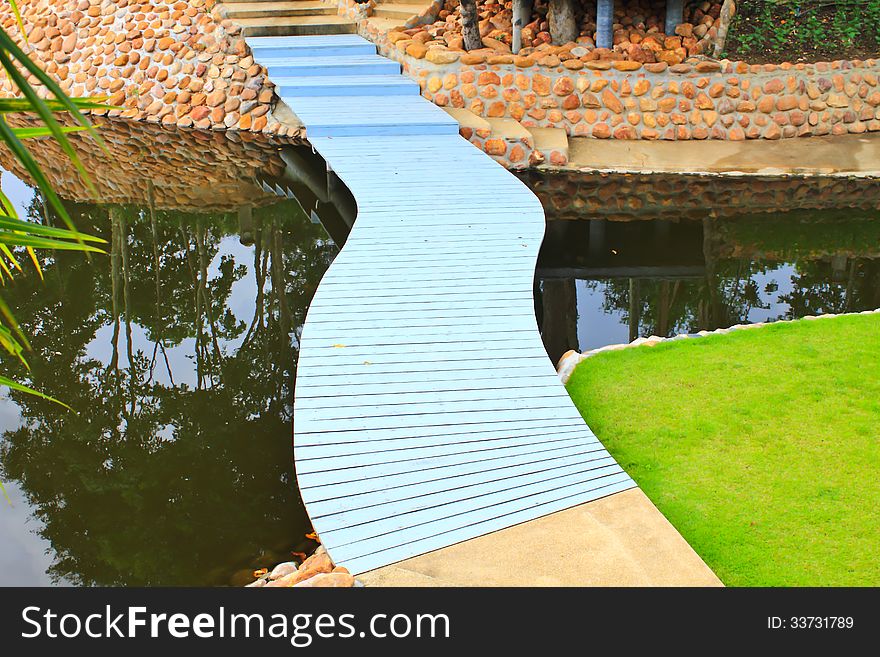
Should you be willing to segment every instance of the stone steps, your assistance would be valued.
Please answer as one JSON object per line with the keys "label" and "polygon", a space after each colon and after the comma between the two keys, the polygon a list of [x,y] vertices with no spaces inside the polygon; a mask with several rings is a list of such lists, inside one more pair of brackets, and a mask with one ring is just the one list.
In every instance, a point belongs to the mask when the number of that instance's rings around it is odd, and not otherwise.
{"label": "stone steps", "polygon": [[235,23],[242,27],[242,32],[245,37],[258,36],[291,36],[341,34],[352,34],[356,33],[357,28],[354,22],[346,18],[332,15],[314,15],[310,16],[292,16],[260,18],[247,18],[235,19]]}
{"label": "stone steps", "polygon": [[554,166],[563,166],[567,164],[569,160],[569,140],[565,129],[559,128],[545,128],[529,127],[527,129],[532,136],[535,150],[541,152],[545,158],[545,163]]}
{"label": "stone steps", "polygon": [[338,9],[314,0],[294,0],[282,2],[236,2],[223,4],[227,17],[233,20],[249,18],[278,18],[296,16],[336,15]]}
{"label": "stone steps", "polygon": [[404,25],[405,21],[404,19],[395,18],[379,17],[374,16],[367,19],[370,24],[381,32],[387,32],[396,27],[400,27]]}
{"label": "stone steps", "polygon": [[523,168],[545,164],[556,166],[562,166],[568,163],[568,138],[565,130],[554,128],[527,128],[517,121],[509,118],[483,118],[466,109],[444,108],[447,113],[458,122],[460,134],[482,150],[509,168]]}
{"label": "stone steps", "polygon": [[388,18],[406,20],[421,13],[430,4],[425,4],[395,3],[387,4],[383,2],[375,7],[373,11],[373,16],[383,18]]}

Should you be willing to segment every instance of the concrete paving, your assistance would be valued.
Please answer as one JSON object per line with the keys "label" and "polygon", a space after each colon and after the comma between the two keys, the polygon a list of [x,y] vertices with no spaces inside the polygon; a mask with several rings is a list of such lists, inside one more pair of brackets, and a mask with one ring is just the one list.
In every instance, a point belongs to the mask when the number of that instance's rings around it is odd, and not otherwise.
{"label": "concrete paving", "polygon": [[868,134],[777,140],[724,141],[720,140],[688,141],[604,140],[588,138],[571,138],[569,146],[569,164],[565,169],[605,170],[643,172],[720,173],[742,173],[768,175],[789,174],[847,174],[869,176],[880,176],[880,134]]}
{"label": "concrete paving", "polygon": [[721,586],[720,581],[675,529],[639,489],[632,489],[359,575],[358,579],[368,586]]}

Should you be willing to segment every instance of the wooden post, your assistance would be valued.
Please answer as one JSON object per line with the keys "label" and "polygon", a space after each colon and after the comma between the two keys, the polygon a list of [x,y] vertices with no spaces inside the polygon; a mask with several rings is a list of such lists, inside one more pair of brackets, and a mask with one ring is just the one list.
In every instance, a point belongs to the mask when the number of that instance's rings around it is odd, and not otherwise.
{"label": "wooden post", "polygon": [[532,10],[532,0],[513,0],[513,23],[512,50],[513,54],[518,54],[522,46],[522,28],[530,21]]}
{"label": "wooden post", "polygon": [[597,0],[597,31],[596,46],[600,48],[612,48],[613,44],[613,26],[614,0]]}
{"label": "wooden post", "polygon": [[667,0],[666,5],[665,34],[668,36],[674,35],[676,27],[683,22],[683,0]]}

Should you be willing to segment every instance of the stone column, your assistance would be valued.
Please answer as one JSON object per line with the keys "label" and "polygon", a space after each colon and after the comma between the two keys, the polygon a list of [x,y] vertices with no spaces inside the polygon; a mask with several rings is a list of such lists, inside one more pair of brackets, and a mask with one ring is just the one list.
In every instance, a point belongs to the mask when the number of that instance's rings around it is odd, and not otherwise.
{"label": "stone column", "polygon": [[614,0],[597,0],[597,34],[596,43],[597,47],[610,49],[613,45],[613,28]]}
{"label": "stone column", "polygon": [[578,27],[575,15],[575,0],[550,0],[547,17],[553,45],[561,45],[575,40],[578,35]]}
{"label": "stone column", "polygon": [[676,27],[683,22],[683,0],[667,0],[666,5],[666,9],[665,32],[667,36],[674,35]]}
{"label": "stone column", "polygon": [[513,23],[512,50],[513,54],[518,54],[522,46],[521,30],[530,21],[532,9],[532,0],[513,0]]}

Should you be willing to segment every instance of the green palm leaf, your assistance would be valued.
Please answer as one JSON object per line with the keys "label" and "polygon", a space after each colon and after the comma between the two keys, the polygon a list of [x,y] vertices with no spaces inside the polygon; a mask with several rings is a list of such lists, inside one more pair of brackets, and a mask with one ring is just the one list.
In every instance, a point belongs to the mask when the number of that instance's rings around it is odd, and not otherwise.
{"label": "green palm leaf", "polygon": [[[39,127],[13,128],[12,129],[15,135],[20,139],[29,139],[41,137],[53,136],[53,132],[48,127],[43,126]],[[60,128],[63,133],[79,132],[86,129],[81,126],[65,126]]]}
{"label": "green palm leaf", "polygon": [[[61,126],[55,118],[52,111],[13,63],[11,59],[4,50],[0,48],[0,65],[6,72],[8,77],[31,104],[33,109],[40,117],[45,125],[87,184],[91,192],[96,195],[96,191],[78,155],[64,133]],[[86,130],[92,126],[81,126]]]}
{"label": "green palm leaf", "polygon": [[82,233],[74,233],[66,229],[47,226],[0,214],[0,230],[4,229],[12,231],[17,231],[30,234],[61,239],[78,239],[84,241],[100,243],[107,243],[103,238]]}
{"label": "green palm leaf", "polygon": [[21,32],[26,43],[27,41],[27,36],[19,8],[18,8],[16,0],[9,0],[9,3],[14,13],[18,27]]}
{"label": "green palm leaf", "polygon": [[[106,153],[106,146],[82,111],[96,109],[111,109],[102,98],[70,98],[61,89],[58,84],[26,55],[4,29],[0,28],[0,68],[24,97],[0,99],[0,139],[27,172],[42,193],[44,198],[66,225],[66,229],[53,227],[22,220],[10,200],[0,190],[0,283],[4,272],[10,279],[13,273],[8,263],[21,272],[21,267],[10,247],[25,247],[38,273],[43,276],[34,249],[40,248],[104,253],[95,244],[105,240],[79,233],[75,228],[69,214],[34,158],[22,141],[39,137],[53,137],[92,193],[96,191],[89,176],[67,136],[69,133],[86,131]],[[28,367],[23,353],[31,347],[6,302],[0,296],[0,347]],[[69,408],[58,400],[0,374],[0,386],[34,395]],[[34,127],[11,127],[5,117],[16,113],[36,113],[42,124]],[[43,99],[28,81],[25,72],[33,76],[54,98]],[[58,112],[68,113],[78,125],[64,127],[53,115]],[[9,0],[23,36],[24,26],[15,0]],[[0,488],[8,501],[5,489]]]}
{"label": "green palm leaf", "polygon": [[8,387],[12,389],[31,394],[44,399],[58,404],[72,411],[68,405],[57,399],[22,384],[20,384],[9,378],[0,375],[0,384]]}
{"label": "green palm leaf", "polygon": [[92,137],[106,150],[104,143],[87,118],[80,112],[72,99],[64,93],[55,81],[29,58],[18,46],[15,42],[4,30],[0,29],[0,51],[6,51],[40,82],[64,107],[79,124],[87,127]]}
{"label": "green palm leaf", "polygon": [[[0,98],[0,113],[16,113],[31,112],[32,108],[29,101],[24,98]],[[87,110],[98,109],[103,110],[114,109],[114,106],[105,103],[107,97],[89,97],[85,98],[69,98],[79,110]],[[59,101],[50,99],[43,99],[43,101],[53,112],[63,111],[67,111],[66,106]]]}

